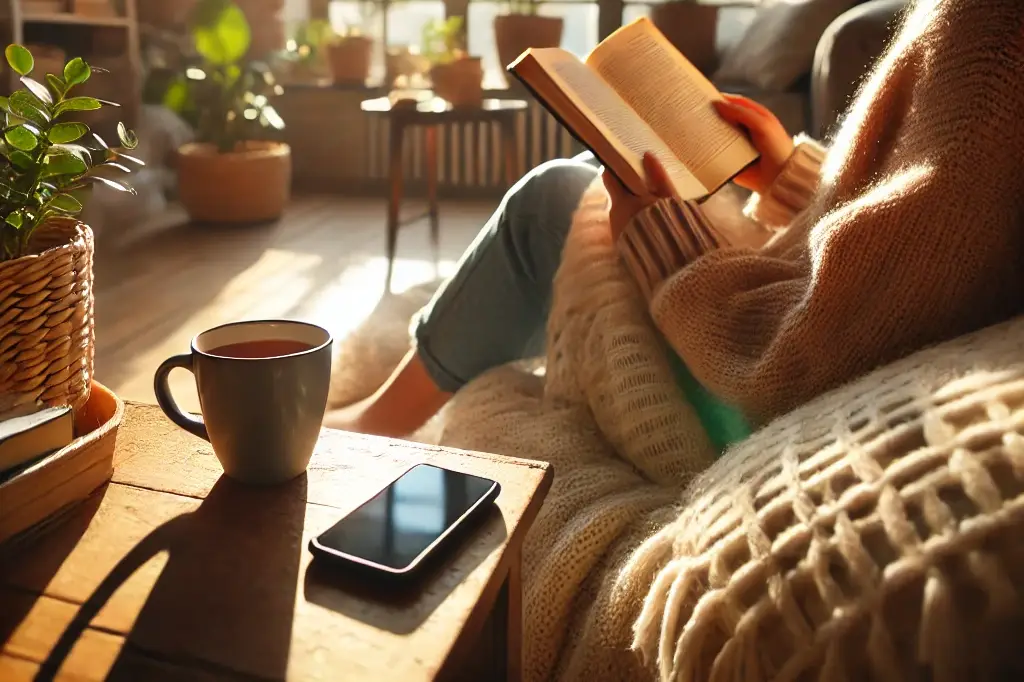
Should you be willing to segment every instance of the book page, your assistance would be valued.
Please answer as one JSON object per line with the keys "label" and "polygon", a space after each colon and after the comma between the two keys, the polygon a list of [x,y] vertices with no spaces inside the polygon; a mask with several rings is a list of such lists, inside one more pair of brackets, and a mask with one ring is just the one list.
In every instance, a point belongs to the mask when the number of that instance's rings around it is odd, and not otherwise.
{"label": "book page", "polygon": [[[561,91],[574,106],[577,114],[586,118],[603,138],[619,153],[631,172],[626,174],[613,167],[612,171],[635,194],[646,193],[646,185],[642,161],[644,153],[653,152],[662,162],[677,194],[684,198],[697,198],[706,194],[703,185],[677,156],[643,119],[600,76],[574,56],[560,49],[532,49],[529,53],[551,80],[556,90]],[[584,143],[595,148],[595,154],[601,158],[600,141],[583,139]],[[572,122],[565,112],[555,112],[571,127]],[[546,94],[538,91],[539,96]]]}
{"label": "book page", "polygon": [[720,92],[646,19],[640,19],[620,29],[598,46],[587,59],[587,63],[641,116],[704,185],[709,194],[757,158],[757,153],[743,132],[722,119],[711,103],[721,97]]}

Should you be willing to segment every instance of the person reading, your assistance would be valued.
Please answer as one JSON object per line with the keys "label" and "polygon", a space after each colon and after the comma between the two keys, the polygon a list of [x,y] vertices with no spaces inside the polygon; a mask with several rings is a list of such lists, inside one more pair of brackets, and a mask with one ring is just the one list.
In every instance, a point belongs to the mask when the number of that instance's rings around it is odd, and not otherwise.
{"label": "person reading", "polygon": [[[709,128],[707,110],[689,108],[670,84],[637,86],[651,104],[622,84],[671,73],[668,67],[650,67],[657,49],[646,50],[643,70],[616,66],[614,55],[630,54],[630,48],[594,54],[572,72],[597,74],[633,105],[647,107],[642,118],[663,136],[610,136],[607,148],[589,138],[609,165],[602,199],[581,202],[589,186],[603,174],[593,155],[549,162],[530,172],[511,189],[461,260],[456,274],[439,289],[415,323],[414,347],[383,386],[365,401],[328,413],[325,425],[389,435],[409,435],[467,383],[497,365],[543,354],[554,279],[573,216],[600,214],[669,348],[681,388],[691,400],[708,402],[703,422],[721,449],[743,437],[752,427],[862,373],[919,348],[1001,320],[1024,310],[1020,174],[1015,171],[1024,155],[1024,129],[1019,123],[1020,39],[1021,6],[1010,0],[922,0],[916,14],[862,88],[828,151],[807,137],[790,138],[771,111],[741,96],[706,94],[721,124],[742,129],[757,159],[744,166],[745,151],[702,186],[708,190],[737,167],[733,182],[754,192],[746,215],[715,219],[711,199],[705,208],[681,197],[689,179],[670,158],[686,159],[686,172],[696,177],[711,153],[693,155],[687,142]],[[536,51],[535,69],[565,74],[568,57]],[[724,243],[688,248],[697,224],[712,224]],[[625,28],[615,40],[655,41],[641,22]],[[944,26],[982,26],[964,43]],[[984,79],[961,67],[972,59],[985,61]],[[732,143],[716,141],[711,150],[732,149]]]}

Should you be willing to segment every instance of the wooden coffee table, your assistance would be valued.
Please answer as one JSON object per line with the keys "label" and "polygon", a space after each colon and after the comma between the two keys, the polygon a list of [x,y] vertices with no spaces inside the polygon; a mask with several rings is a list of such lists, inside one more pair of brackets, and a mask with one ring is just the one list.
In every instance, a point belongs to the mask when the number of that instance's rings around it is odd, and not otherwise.
{"label": "wooden coffee table", "polygon": [[[223,477],[209,445],[172,426],[156,407],[129,403],[118,437],[113,480],[46,533],[0,549],[0,677],[5,681],[38,679],[211,680],[221,679],[368,680],[514,680],[520,677],[521,593],[520,562],[523,539],[550,485],[553,470],[547,464],[325,430],[307,474],[279,488],[246,488]],[[503,487],[492,515],[413,590],[381,589],[312,564],[306,543],[410,466],[423,461],[497,480]]]}

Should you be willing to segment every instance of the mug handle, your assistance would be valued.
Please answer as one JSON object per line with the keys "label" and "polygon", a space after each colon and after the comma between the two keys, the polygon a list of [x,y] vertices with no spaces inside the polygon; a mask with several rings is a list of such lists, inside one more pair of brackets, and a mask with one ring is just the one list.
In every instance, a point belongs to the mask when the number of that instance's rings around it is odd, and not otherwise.
{"label": "mug handle", "polygon": [[182,368],[194,373],[191,353],[170,357],[161,364],[155,373],[154,382],[154,390],[159,406],[165,414],[173,423],[192,434],[209,442],[209,436],[205,424],[201,418],[196,418],[183,412],[172,397],[168,381],[171,370],[177,368]]}

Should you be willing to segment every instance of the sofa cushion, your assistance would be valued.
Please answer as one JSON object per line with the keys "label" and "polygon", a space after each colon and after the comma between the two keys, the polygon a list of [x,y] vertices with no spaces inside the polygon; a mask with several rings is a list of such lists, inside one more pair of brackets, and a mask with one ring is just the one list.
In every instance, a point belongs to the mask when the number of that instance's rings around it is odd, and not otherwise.
{"label": "sofa cushion", "polygon": [[828,26],[843,13],[855,4],[855,0],[769,0],[757,12],[756,16],[737,44],[724,56],[724,60],[714,78],[715,82],[747,84],[769,91],[785,91],[811,70],[818,41]]}
{"label": "sofa cushion", "polygon": [[736,48],[758,15],[758,6],[724,6],[719,9],[716,31],[716,50],[720,64]]}

